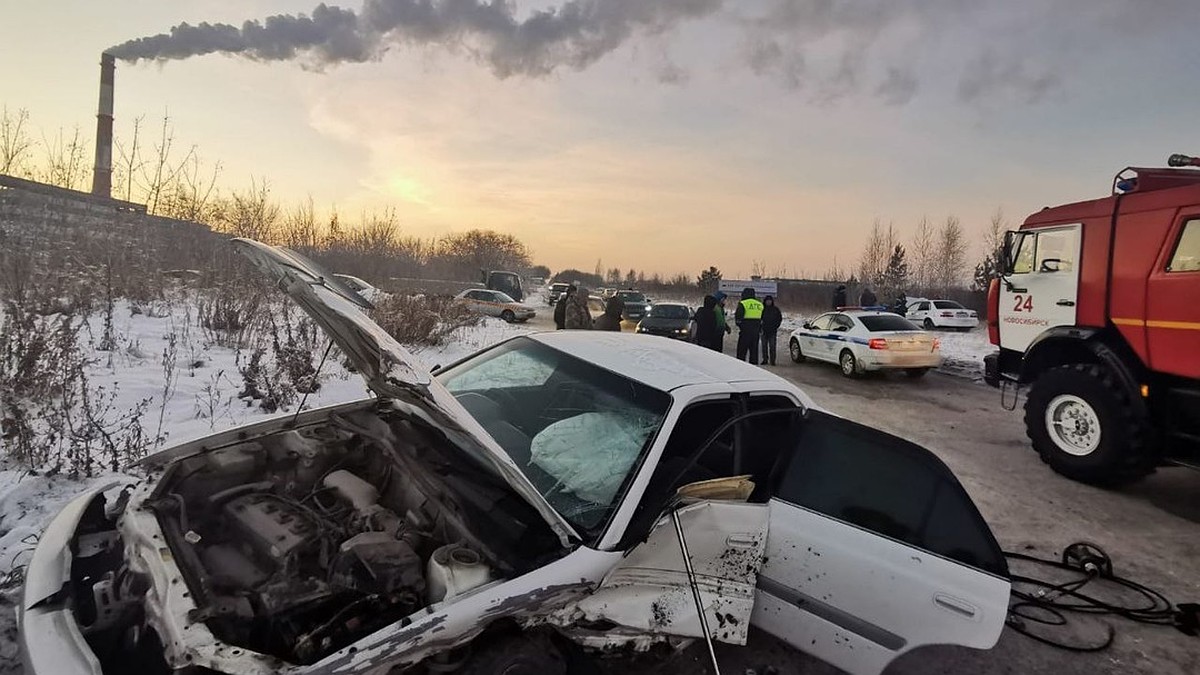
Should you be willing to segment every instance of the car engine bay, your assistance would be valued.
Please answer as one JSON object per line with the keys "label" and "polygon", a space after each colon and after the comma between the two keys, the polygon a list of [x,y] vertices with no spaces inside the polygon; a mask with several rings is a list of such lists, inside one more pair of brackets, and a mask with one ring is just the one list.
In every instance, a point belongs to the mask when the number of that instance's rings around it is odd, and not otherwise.
{"label": "car engine bay", "polygon": [[[172,463],[142,505],[154,513],[195,604],[187,619],[203,623],[224,643],[299,664],[311,663],[387,625],[402,621],[414,612],[497,580],[519,574],[562,552],[555,536],[499,478],[449,444],[436,428],[400,415],[371,409],[329,416],[325,422],[278,431],[184,457]],[[97,578],[124,580],[137,576],[124,567],[101,577],[95,570],[77,577],[77,595],[97,599],[85,616],[104,617],[113,613],[95,587]]]}

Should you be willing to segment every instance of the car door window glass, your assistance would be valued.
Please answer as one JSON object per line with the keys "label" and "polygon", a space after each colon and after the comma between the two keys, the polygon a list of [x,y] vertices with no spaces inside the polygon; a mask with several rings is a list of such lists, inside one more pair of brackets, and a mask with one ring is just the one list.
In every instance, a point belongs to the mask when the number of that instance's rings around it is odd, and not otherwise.
{"label": "car door window glass", "polygon": [[838,315],[833,318],[831,325],[831,330],[839,332],[845,332],[853,328],[853,321],[848,317],[844,315]]}
{"label": "car door window glass", "polygon": [[1185,223],[1184,227],[1167,269],[1168,272],[1191,272],[1200,271],[1200,219],[1192,219]]}
{"label": "car door window glass", "polygon": [[1034,268],[1034,260],[1037,243],[1037,235],[1034,233],[1021,233],[1018,237],[1013,260],[1013,265],[1012,274],[1024,274],[1031,273]]}
{"label": "car door window glass", "polygon": [[1036,255],[1036,270],[1040,273],[1073,272],[1075,268],[1075,258],[1078,245],[1078,228],[1051,230],[1039,232],[1037,236]]}
{"label": "car door window glass", "polygon": [[818,330],[822,331],[830,329],[830,323],[832,319],[832,315],[822,315],[813,320],[810,324],[810,330]]}
{"label": "car door window glass", "polygon": [[921,302],[918,309],[920,311],[928,311],[930,308],[930,303],[928,302]]}
{"label": "car door window glass", "polygon": [[926,450],[895,437],[837,418],[816,414],[805,421],[790,461],[773,487],[776,498],[964,564],[1005,577],[1008,568],[990,532],[970,500],[948,469]]}

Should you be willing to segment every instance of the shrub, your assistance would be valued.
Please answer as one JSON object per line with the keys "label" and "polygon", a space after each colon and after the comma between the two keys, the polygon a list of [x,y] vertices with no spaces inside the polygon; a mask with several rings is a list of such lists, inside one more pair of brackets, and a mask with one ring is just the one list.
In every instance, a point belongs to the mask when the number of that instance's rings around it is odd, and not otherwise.
{"label": "shrub", "polygon": [[449,298],[422,296],[389,295],[375,303],[375,308],[370,314],[371,318],[400,343],[408,345],[435,346],[440,345],[459,327],[479,324],[480,317]]}

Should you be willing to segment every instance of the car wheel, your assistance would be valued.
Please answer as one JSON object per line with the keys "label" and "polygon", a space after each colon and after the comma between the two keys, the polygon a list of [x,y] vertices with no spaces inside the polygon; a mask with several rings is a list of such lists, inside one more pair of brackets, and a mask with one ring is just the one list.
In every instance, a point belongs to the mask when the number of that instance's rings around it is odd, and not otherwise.
{"label": "car wheel", "polygon": [[915,379],[919,379],[925,376],[931,369],[929,368],[908,368],[903,372],[910,378]]}
{"label": "car wheel", "polygon": [[805,362],[806,358],[802,351],[801,345],[798,340],[793,338],[789,344],[790,358],[796,363],[800,363]]}
{"label": "car wheel", "polygon": [[1110,373],[1100,366],[1092,364],[1074,364],[1047,370],[1033,384],[1026,399],[1025,418],[1027,433],[1035,450],[1058,473],[1074,480],[1104,486],[1115,486],[1139,479],[1154,470],[1146,447],[1149,435],[1148,419],[1131,395],[1118,385]]}
{"label": "car wheel", "polygon": [[476,651],[460,671],[460,675],[566,675],[566,665],[561,651],[547,639],[532,638],[522,635],[495,640],[490,642]]}
{"label": "car wheel", "polygon": [[850,350],[843,350],[839,357],[839,363],[843,376],[850,378],[858,377],[858,370],[856,358]]}
{"label": "car wheel", "polygon": [[515,314],[510,310],[505,309],[501,314],[500,318],[506,322],[511,323],[515,322]]}
{"label": "car wheel", "polygon": [[935,330],[935,325],[931,319],[927,317],[924,319],[923,326],[925,330]]}

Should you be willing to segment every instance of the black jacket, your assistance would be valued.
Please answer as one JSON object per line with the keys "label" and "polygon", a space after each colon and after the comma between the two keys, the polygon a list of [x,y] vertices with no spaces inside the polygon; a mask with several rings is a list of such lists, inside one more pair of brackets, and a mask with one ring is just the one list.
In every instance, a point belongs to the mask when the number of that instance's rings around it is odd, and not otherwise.
{"label": "black jacket", "polygon": [[594,330],[621,331],[622,314],[624,302],[618,297],[614,297],[609,299],[605,306],[605,313],[594,321]]}
{"label": "black jacket", "polygon": [[553,315],[555,324],[557,329],[565,329],[565,317],[566,305],[569,300],[569,294],[563,293],[555,304]]}
{"label": "black jacket", "polygon": [[762,319],[762,330],[766,333],[772,333],[777,331],[781,325],[782,321],[782,317],[781,310],[773,303],[769,304],[764,304]]}
{"label": "black jacket", "polygon": [[860,295],[860,306],[865,307],[876,306],[878,302],[876,295],[869,289],[864,289]]}
{"label": "black jacket", "polygon": [[832,309],[836,310],[847,305],[847,298],[845,286],[839,286],[835,291],[833,296]]}
{"label": "black jacket", "polygon": [[718,328],[715,309],[717,302],[713,296],[707,295],[704,299],[704,305],[696,310],[693,319],[696,323],[695,341],[698,345],[711,348],[723,337]]}

